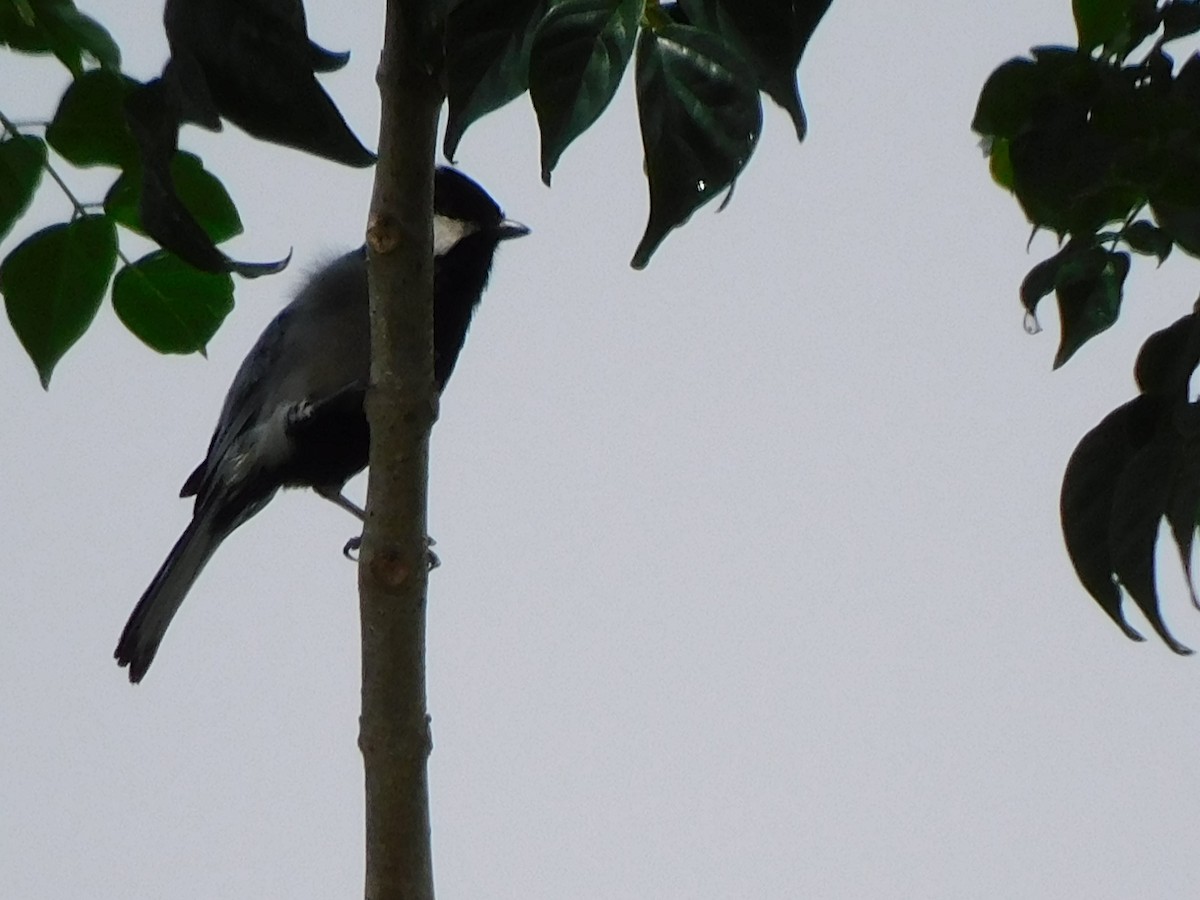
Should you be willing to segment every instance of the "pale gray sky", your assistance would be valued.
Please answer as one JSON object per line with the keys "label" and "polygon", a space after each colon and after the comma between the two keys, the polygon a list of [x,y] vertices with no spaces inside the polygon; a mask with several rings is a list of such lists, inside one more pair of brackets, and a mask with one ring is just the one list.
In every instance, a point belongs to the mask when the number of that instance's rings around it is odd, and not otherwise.
{"label": "pale gray sky", "polygon": [[[1023,334],[1016,286],[1053,243],[1043,236],[1026,256],[1027,227],[1014,202],[992,186],[968,125],[983,78],[1006,57],[1073,35],[1068,2],[869,4],[835,0],[800,71],[811,136],[799,147],[783,114],[768,107],[764,139],[727,212],[700,211],[640,275],[627,268],[646,216],[635,108],[629,83],[595,130],[567,152],[550,191],[539,184],[535,123],[526,98],[468,132],[458,161],[535,235],[504,247],[435,431],[430,524],[444,565],[432,577],[429,644],[434,852],[443,898],[1124,898],[1192,895],[1200,878],[1193,840],[1200,826],[1200,661],[1125,640],[1075,582],[1058,532],[1057,491],[1064,463],[1081,434],[1132,393],[1132,356],[1145,333],[1187,311],[1198,290],[1194,262],[1136,263],[1123,322],[1053,374],[1057,321],[1047,305],[1039,338]],[[177,488],[203,453],[225,389],[241,357],[305,272],[360,240],[372,176],[253,142],[234,131],[184,134],[239,198],[248,232],[229,247],[238,258],[295,257],[287,274],[239,285],[238,307],[203,359],[158,358],[125,332],[109,309],[60,366],[46,395],[8,327],[0,328],[0,384],[6,397],[0,537],[7,610],[0,643],[0,895],[7,898],[355,897],[362,885],[356,574],[339,553],[355,522],[310,494],[286,494],[227,542],[196,586],[143,685],[133,689],[110,657],[125,618],[191,513]],[[310,0],[311,34],[326,47],[353,50],[351,65],[324,81],[365,141],[374,142],[380,4],[361,4],[361,21]],[[160,27],[117,0],[85,4],[115,32],[133,75],[150,77],[166,57]],[[54,61],[14,64],[0,56],[0,109],[17,118],[45,112],[64,82]],[[1200,624],[1172,564],[1166,578],[1166,617],[1182,640],[1200,647]],[[67,206],[47,188],[38,220],[65,216]]]}

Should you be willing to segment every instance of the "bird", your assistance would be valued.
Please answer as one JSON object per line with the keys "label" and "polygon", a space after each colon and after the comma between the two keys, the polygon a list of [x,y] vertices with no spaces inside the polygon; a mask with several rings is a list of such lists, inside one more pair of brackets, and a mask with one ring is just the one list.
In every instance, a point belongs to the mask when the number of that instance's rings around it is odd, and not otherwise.
{"label": "bird", "polygon": [[[361,519],[364,511],[343,495],[344,484],[368,464],[369,428],[363,404],[369,376],[370,353],[366,248],[362,246],[339,257],[317,272],[265,329],[239,367],[226,396],[204,459],[185,481],[179,496],[195,498],[192,518],[137,603],[119,639],[114,656],[133,684],[141,681],[156,654],[170,622],[211,556],[232,532],[264,508],[281,487],[308,487]],[[499,243],[530,233],[528,227],[506,218],[497,203],[479,184],[455,169],[439,166],[434,177],[434,386],[440,396],[454,368],[488,279]]]}

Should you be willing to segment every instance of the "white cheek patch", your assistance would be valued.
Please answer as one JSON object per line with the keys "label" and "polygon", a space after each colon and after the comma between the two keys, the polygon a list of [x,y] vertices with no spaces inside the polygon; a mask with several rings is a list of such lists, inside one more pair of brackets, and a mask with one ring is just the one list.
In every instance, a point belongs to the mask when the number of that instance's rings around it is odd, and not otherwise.
{"label": "white cheek patch", "polygon": [[479,230],[477,225],[473,223],[443,216],[435,215],[433,222],[433,252],[435,257],[442,256],[454,247],[458,242]]}

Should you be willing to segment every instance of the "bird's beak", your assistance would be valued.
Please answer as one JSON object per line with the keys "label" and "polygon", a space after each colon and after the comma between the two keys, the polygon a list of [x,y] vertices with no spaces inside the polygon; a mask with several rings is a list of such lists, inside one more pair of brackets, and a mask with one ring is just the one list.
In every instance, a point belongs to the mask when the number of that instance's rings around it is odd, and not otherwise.
{"label": "bird's beak", "polygon": [[524,236],[529,234],[532,229],[516,221],[505,219],[496,227],[496,232],[500,241]]}

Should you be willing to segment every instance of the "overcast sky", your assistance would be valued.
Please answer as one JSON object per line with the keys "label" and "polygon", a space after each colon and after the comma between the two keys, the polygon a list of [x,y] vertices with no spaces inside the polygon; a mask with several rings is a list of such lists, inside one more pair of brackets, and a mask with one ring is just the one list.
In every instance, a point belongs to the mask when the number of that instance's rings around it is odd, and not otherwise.
{"label": "overcast sky", "polygon": [[[1014,201],[993,186],[968,122],[988,71],[1034,44],[1073,41],[1069,2],[869,4],[835,0],[800,69],[811,135],[799,146],[784,115],[768,106],[764,138],[727,211],[703,210],[638,274],[627,267],[647,211],[630,81],[596,128],[566,153],[550,191],[540,185],[535,119],[525,98],[467,132],[458,158],[534,236],[504,246],[434,432],[430,523],[444,565],[432,575],[429,632],[434,857],[443,898],[1114,898],[1192,896],[1200,883],[1200,661],[1125,639],[1077,585],[1058,532],[1057,498],[1062,469],[1078,438],[1133,392],[1132,359],[1144,335],[1188,310],[1197,292],[1196,264],[1178,255],[1159,271],[1137,260],[1121,324],[1052,373],[1058,322],[1047,304],[1039,337],[1023,333],[1017,285],[1054,244],[1043,236],[1025,253],[1028,228]],[[238,284],[238,306],[203,358],[157,357],[124,331],[108,306],[56,371],[48,394],[7,326],[1,328],[0,561],[7,601],[0,637],[0,897],[13,898],[355,897],[362,889],[362,811],[355,569],[339,555],[356,522],[310,493],[285,494],[229,540],[197,583],[142,686],[131,687],[110,656],[127,615],[191,514],[177,489],[203,454],[225,390],[241,357],[309,270],[361,240],[372,175],[255,142],[230,127],[218,137],[191,128],[183,135],[238,198],[247,232],[228,247],[240,259],[294,258],[285,275]],[[310,33],[326,47],[354,51],[348,68],[323,80],[363,140],[374,145],[381,3],[356,4],[368,15],[346,22],[338,4],[309,0]],[[59,64],[0,56],[0,110],[14,119],[44,116],[65,84]],[[84,3],[119,39],[131,75],[152,77],[167,56],[159,22],[120,0]],[[1171,556],[1164,554],[1165,616],[1181,640],[1200,647],[1200,625]],[[39,225],[66,217],[67,203],[47,185],[34,214]],[[73,181],[100,199],[104,179]]]}

